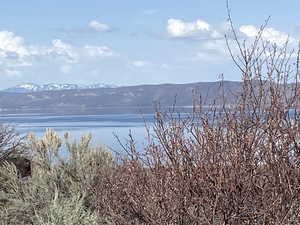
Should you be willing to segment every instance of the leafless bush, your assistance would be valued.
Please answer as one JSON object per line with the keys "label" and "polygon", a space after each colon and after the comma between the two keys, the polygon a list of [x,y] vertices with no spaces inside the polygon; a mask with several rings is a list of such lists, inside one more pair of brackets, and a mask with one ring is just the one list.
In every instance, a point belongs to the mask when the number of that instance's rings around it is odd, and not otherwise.
{"label": "leafless bush", "polygon": [[0,163],[7,159],[7,158],[12,157],[18,156],[24,153],[26,149],[24,144],[23,139],[14,129],[12,126],[0,124]]}
{"label": "leafless bush", "polygon": [[95,200],[94,205],[100,215],[104,215],[114,224],[208,224],[212,225],[223,224],[300,224],[300,218],[300,154],[300,124],[297,117],[289,118],[288,113],[291,108],[297,115],[299,108],[299,52],[289,52],[288,43],[281,47],[263,40],[262,36],[265,26],[262,27],[255,40],[249,45],[245,42],[240,42],[232,25],[233,39],[239,52],[238,57],[230,50],[232,58],[242,75],[243,85],[241,91],[235,95],[234,104],[228,104],[220,86],[220,97],[224,99],[222,107],[211,105],[209,110],[204,110],[201,104],[188,118],[179,118],[171,113],[157,113],[153,136],[149,133],[149,144],[142,150],[137,150],[133,142],[127,149],[127,157],[115,166],[115,170],[99,183],[95,182]]}
{"label": "leafless bush", "polygon": [[[26,158],[26,149],[23,138],[16,132],[12,126],[5,125],[1,124],[0,127],[0,170],[3,170],[7,163],[11,163],[15,165],[19,177],[24,177],[29,176],[31,172],[31,168],[29,159]],[[0,192],[2,191],[3,187],[3,182],[1,182],[0,185]],[[0,203],[2,201],[1,197],[0,199]],[[2,177],[0,177],[0,180],[2,180]]]}

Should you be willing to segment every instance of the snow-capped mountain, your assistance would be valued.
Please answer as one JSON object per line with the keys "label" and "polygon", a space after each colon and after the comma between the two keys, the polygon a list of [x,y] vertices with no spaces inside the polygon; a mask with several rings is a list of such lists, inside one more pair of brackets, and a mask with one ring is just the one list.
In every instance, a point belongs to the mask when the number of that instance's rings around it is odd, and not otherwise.
{"label": "snow-capped mountain", "polygon": [[4,90],[2,91],[9,92],[20,93],[35,92],[46,91],[65,90],[84,89],[107,88],[114,88],[118,87],[116,85],[112,85],[101,83],[94,84],[88,85],[68,84],[63,84],[53,83],[41,85],[36,84],[32,83],[27,83],[25,84],[18,85],[14,87],[12,87]]}

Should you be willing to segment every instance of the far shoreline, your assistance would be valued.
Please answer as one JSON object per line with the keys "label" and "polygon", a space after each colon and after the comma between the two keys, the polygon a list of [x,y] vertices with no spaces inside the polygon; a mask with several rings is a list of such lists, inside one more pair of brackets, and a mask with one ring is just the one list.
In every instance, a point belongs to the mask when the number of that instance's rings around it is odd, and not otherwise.
{"label": "far shoreline", "polygon": [[[81,116],[85,115],[89,116],[98,115],[115,115],[138,114],[142,115],[149,114],[153,114],[157,111],[153,106],[139,107],[119,107],[103,107],[102,108],[98,107],[86,109],[78,108],[66,108],[68,109],[55,108],[47,110],[38,108],[39,109],[20,109],[16,110],[10,109],[0,111],[0,117],[21,116]],[[173,111],[177,113],[191,113],[193,110],[193,106],[179,106],[174,108],[173,106],[163,107],[159,108],[160,111]]]}

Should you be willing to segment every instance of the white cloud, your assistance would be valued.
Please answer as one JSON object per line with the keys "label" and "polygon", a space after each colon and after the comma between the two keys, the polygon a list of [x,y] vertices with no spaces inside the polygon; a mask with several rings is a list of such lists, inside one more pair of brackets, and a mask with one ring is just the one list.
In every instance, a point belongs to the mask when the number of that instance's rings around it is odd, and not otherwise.
{"label": "white cloud", "polygon": [[52,47],[49,48],[47,52],[48,55],[53,57],[53,59],[64,61],[68,63],[77,63],[80,57],[79,53],[76,50],[73,46],[62,41],[62,40],[57,39],[52,41]]}
{"label": "white cloud", "polygon": [[30,52],[33,57],[40,59],[46,59],[50,61],[60,62],[66,64],[74,64],[78,63],[83,60],[86,60],[99,57],[108,57],[116,55],[113,50],[106,46],[89,45],[83,46],[74,46],[64,42],[60,38],[52,41],[52,46],[35,46],[30,48]]}
{"label": "white cloud", "polygon": [[28,51],[25,47],[23,38],[15,35],[14,33],[6,31],[0,31],[0,56],[8,57],[12,56],[17,57],[24,57],[29,55]]}
{"label": "white cloud", "polygon": [[[172,19],[174,18],[168,20],[168,23],[166,29],[169,37],[174,38],[185,38],[197,40],[207,41],[207,42],[224,39],[225,33],[230,39],[230,25],[228,22],[224,22],[218,25],[213,26],[202,20],[198,20],[191,22],[185,22],[179,19]],[[297,39],[283,32],[271,27],[268,27],[263,30],[262,36],[263,40],[278,44],[280,46],[284,45],[288,39],[290,43],[296,43]],[[240,35],[246,39],[251,39],[255,38],[258,34],[260,29],[255,26],[251,25],[242,25],[236,30]],[[221,48],[225,47],[223,45]]]}
{"label": "white cloud", "polygon": [[40,77],[45,77],[44,79],[51,78],[51,76],[55,76],[59,78],[62,74],[79,73],[84,73],[94,68],[98,68],[102,59],[119,55],[107,46],[95,45],[82,45],[76,46],[59,39],[52,40],[48,45],[27,45],[22,37],[16,35],[12,32],[4,31],[0,31],[0,76],[12,79],[24,79],[28,76]]}
{"label": "white cloud", "polygon": [[47,46],[30,46],[28,47],[32,61],[34,59],[39,61],[42,60],[46,60],[55,62],[72,63],[77,63],[80,57],[80,55],[73,46],[67,43],[66,43],[59,39],[54,39],[56,40],[52,40],[51,45]]}
{"label": "white cloud", "polygon": [[260,30],[255,27],[256,26],[250,25],[244,25],[240,27],[239,30],[241,32],[247,36],[248,37],[252,37],[252,38],[257,36],[259,31]]}
{"label": "white cloud", "polygon": [[[170,38],[195,40],[199,41],[198,49],[194,56],[187,57],[183,56],[186,60],[188,58],[193,61],[197,60],[206,61],[222,61],[230,59],[227,44],[226,46],[225,35],[226,33],[228,40],[228,42],[232,52],[238,54],[237,47],[232,38],[231,28],[229,22],[224,22],[217,25],[212,25],[202,20],[198,20],[190,22],[186,22],[182,20],[173,18],[169,19],[166,28],[167,32]],[[262,34],[262,39],[269,42],[273,44],[275,43],[279,46],[283,46],[288,41],[291,48],[297,47],[298,39],[290,36],[284,32],[283,32],[271,27],[266,27]],[[255,26],[251,25],[244,25],[237,28],[238,37],[242,40],[244,39],[249,41],[250,44],[258,34],[260,29]]]}
{"label": "white cloud", "polygon": [[25,45],[24,40],[22,37],[16,35],[12,32],[6,31],[0,31],[0,58],[1,74],[11,77],[21,76],[20,75],[19,71],[20,67],[27,67],[31,65],[30,61],[28,59],[30,55],[30,52],[27,46]]}
{"label": "white cloud", "polygon": [[228,31],[228,23],[222,23],[215,26],[211,25],[206,22],[202,20],[197,20],[193,22],[185,22],[181,20],[177,19],[168,19],[167,31],[170,38],[174,38],[178,39],[181,38],[195,40],[199,41],[197,52],[192,55],[194,56],[183,56],[183,61],[195,61],[212,62],[223,61],[229,59],[229,57],[225,40],[225,35]]}
{"label": "white cloud", "polygon": [[[268,41],[272,43],[276,43],[277,45],[282,46],[287,42],[285,41],[289,40],[290,43],[297,42],[296,38],[292,37],[285,33],[275,29],[276,28],[269,27],[271,28],[265,28],[262,34],[262,38],[266,41]],[[252,25],[244,25],[239,28],[239,31],[243,34],[248,38],[255,38],[258,34],[260,30],[260,29]]]}
{"label": "white cloud", "polygon": [[111,31],[111,27],[109,25],[101,23],[95,20],[93,20],[89,22],[89,27],[96,31],[101,32],[106,32]]}
{"label": "white cloud", "polygon": [[179,19],[173,19],[173,18],[168,20],[167,31],[170,36],[170,37],[177,38],[186,38],[198,36],[202,34],[206,34],[206,35],[210,33],[210,25],[204,21],[200,20],[198,20],[194,22],[185,22]]}

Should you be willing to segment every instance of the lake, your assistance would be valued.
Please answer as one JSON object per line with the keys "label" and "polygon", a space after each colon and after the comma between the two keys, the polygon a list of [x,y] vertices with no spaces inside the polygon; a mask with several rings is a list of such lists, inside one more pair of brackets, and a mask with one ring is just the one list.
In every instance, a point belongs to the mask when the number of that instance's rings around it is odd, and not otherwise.
{"label": "lake", "polygon": [[82,135],[91,133],[93,137],[93,145],[103,144],[118,152],[121,148],[115,136],[116,134],[124,143],[128,137],[129,132],[131,131],[136,141],[138,146],[142,147],[146,142],[145,135],[146,137],[145,124],[151,125],[154,120],[154,114],[146,114],[142,115],[138,114],[125,114],[103,115],[74,115],[60,116],[38,115],[1,115],[0,119],[0,123],[13,125],[18,133],[22,135],[25,135],[31,132],[36,134],[37,137],[42,137],[47,128],[51,128],[61,136],[66,132],[70,133],[74,140],[78,140]]}

